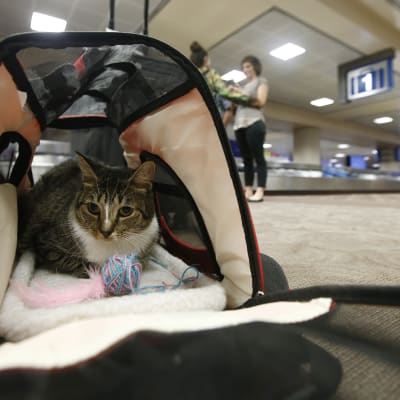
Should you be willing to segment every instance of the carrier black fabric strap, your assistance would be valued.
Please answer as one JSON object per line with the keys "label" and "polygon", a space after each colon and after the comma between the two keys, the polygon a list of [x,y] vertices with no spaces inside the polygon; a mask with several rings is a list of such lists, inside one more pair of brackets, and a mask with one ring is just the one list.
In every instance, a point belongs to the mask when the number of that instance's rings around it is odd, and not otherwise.
{"label": "carrier black fabric strap", "polygon": [[338,302],[358,304],[391,305],[400,305],[400,286],[386,286],[364,285],[328,285],[324,286],[315,286],[291,290],[280,291],[269,294],[268,293],[253,298],[244,303],[242,307],[248,307],[266,303],[281,301],[308,301],[315,298],[326,297]]}

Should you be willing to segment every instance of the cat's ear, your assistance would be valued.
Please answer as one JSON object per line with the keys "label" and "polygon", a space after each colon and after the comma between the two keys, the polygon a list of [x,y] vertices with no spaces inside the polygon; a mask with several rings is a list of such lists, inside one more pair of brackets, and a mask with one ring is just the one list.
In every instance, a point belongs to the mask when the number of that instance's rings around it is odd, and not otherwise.
{"label": "cat's ear", "polygon": [[82,180],[84,185],[95,185],[97,181],[97,176],[94,171],[92,167],[89,159],[88,159],[78,152],[76,152],[80,169],[81,169],[82,176]]}
{"label": "cat's ear", "polygon": [[152,182],[154,178],[156,167],[155,163],[152,161],[146,161],[140,165],[136,170],[133,175],[130,179],[131,182],[138,186],[140,186],[150,190],[152,186]]}

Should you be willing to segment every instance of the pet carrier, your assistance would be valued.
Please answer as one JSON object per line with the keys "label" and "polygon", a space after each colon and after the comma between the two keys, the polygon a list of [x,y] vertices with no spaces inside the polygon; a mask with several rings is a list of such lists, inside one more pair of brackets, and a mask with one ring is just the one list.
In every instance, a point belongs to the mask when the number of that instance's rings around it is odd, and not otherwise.
{"label": "pet carrier", "polygon": [[[400,350],[398,335],[389,335],[382,341],[357,329],[356,325],[345,326],[341,317],[348,303],[381,305],[397,311],[400,295],[398,287],[315,287],[289,291],[285,276],[277,261],[259,252],[251,217],[225,131],[213,98],[203,77],[185,57],[166,44],[142,35],[115,33],[71,33],[57,34],[32,33],[16,35],[4,40],[0,47],[0,130],[0,150],[7,155],[12,144],[19,148],[0,187],[1,242],[0,299],[3,303],[0,326],[5,337],[0,347],[0,392],[3,399],[109,398],[157,399],[161,397],[187,399],[253,399],[261,397],[275,399],[304,399],[327,398],[335,393],[340,385],[357,385],[356,378],[345,370],[342,380],[341,353],[358,351],[378,372],[380,363],[388,364],[398,375]],[[12,303],[8,281],[17,272],[21,262],[15,259],[17,228],[17,192],[34,185],[30,166],[42,133],[46,128],[78,135],[80,129],[99,128],[117,131],[128,165],[135,167],[141,162],[152,159],[158,167],[154,181],[155,202],[161,234],[159,253],[193,266],[219,285],[187,290],[188,296],[172,300],[159,292],[155,308],[146,308],[147,295],[140,298],[139,309],[115,302],[111,313],[105,303],[114,299],[107,299],[81,314],[81,309],[62,313],[52,310],[25,309],[21,302]],[[400,389],[394,373],[388,398]],[[193,306],[198,296],[200,305]],[[212,295],[220,296],[215,303]]]}

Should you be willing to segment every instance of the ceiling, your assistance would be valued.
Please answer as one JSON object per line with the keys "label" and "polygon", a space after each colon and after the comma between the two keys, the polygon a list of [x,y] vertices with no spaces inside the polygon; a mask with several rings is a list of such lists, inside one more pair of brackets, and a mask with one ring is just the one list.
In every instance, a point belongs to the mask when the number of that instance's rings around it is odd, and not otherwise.
{"label": "ceiling", "polygon": [[[239,0],[149,0],[149,34],[170,44],[188,56],[190,43],[195,39],[209,50],[213,67],[222,74],[234,68],[240,70],[240,61],[245,55],[253,54],[262,60],[264,76],[268,79],[270,89],[266,113],[268,120],[267,142],[272,144],[273,153],[290,154],[293,149],[293,137],[297,128],[316,127],[321,129],[321,151],[323,158],[328,159],[336,155],[338,143],[348,143],[352,146],[344,152],[368,155],[379,145],[400,145],[400,87],[397,83],[400,77],[400,60],[397,54],[400,47],[400,0],[250,0],[246,2]],[[14,0],[0,4],[0,35],[5,36],[19,32],[29,31],[30,18],[33,10],[67,19],[67,30],[102,31],[108,26],[108,0]],[[348,103],[341,102],[338,95],[337,69],[339,65],[390,47],[395,49],[395,88],[390,92]],[[143,32],[143,22],[144,0],[115,0],[115,30],[132,32]],[[281,61],[269,55],[271,49],[290,41],[307,49],[305,53],[289,61]],[[330,97],[336,101],[333,105],[317,108],[310,105],[310,100],[320,97]],[[374,118],[383,115],[393,117],[393,123],[378,126],[372,122]]]}

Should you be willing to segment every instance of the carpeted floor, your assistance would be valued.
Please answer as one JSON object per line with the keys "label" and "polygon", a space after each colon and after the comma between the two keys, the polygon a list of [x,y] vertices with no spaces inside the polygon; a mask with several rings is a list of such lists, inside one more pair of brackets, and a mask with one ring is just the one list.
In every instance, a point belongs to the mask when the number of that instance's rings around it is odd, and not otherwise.
{"label": "carpeted floor", "polygon": [[290,287],[294,288],[320,284],[344,283],[367,284],[400,284],[400,194],[389,194],[314,195],[308,196],[266,196],[264,202],[250,204],[261,252],[273,257],[281,264],[288,279]]}
{"label": "carpeted floor", "polygon": [[[309,196],[266,196],[264,202],[250,204],[261,252],[273,257],[282,267],[288,279],[291,288],[328,284],[367,284],[400,285],[400,194],[315,195]],[[343,378],[334,400],[396,400],[400,398],[400,307],[356,305],[340,305],[331,316],[329,335],[336,330],[349,335],[345,340],[329,337],[310,334],[309,338],[328,350],[340,360],[343,370]]]}

